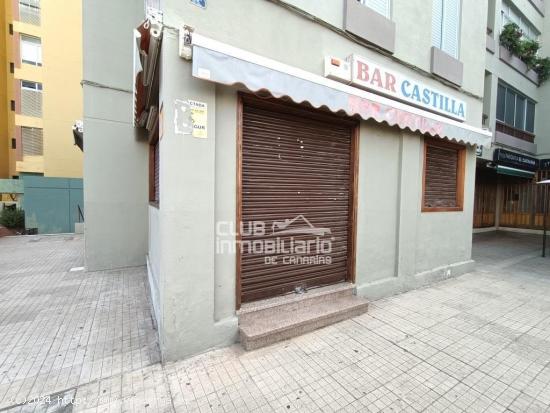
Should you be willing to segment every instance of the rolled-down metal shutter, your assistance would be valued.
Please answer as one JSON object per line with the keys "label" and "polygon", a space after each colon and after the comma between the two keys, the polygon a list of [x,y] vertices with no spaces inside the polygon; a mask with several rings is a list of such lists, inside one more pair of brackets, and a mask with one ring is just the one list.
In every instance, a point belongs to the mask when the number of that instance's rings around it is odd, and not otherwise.
{"label": "rolled-down metal shutter", "polygon": [[[291,113],[258,107],[245,101],[243,108],[242,141],[242,204],[241,219],[243,227],[241,238],[241,298],[243,302],[279,295],[300,288],[307,288],[340,282],[347,279],[350,238],[352,146],[352,126],[305,117],[302,113]],[[319,248],[313,247],[301,254],[290,248],[292,242],[313,241],[330,242],[330,253],[319,255]],[[274,252],[260,246],[267,241],[273,241],[278,246]],[[301,257],[311,261],[296,261]],[[276,264],[268,260],[276,257]],[[256,242],[258,249],[250,247]]]}
{"label": "rolled-down metal shutter", "polygon": [[426,207],[457,207],[457,180],[459,157],[459,153],[457,149],[443,147],[432,145],[426,145],[426,160],[425,183],[424,203]]}

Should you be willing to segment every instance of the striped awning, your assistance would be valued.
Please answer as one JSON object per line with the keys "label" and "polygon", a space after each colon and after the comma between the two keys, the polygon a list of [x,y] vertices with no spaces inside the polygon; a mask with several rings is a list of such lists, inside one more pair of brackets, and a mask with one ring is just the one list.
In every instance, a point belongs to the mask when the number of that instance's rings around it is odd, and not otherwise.
{"label": "striped awning", "polygon": [[286,97],[297,103],[306,102],[316,108],[324,107],[335,113],[344,112],[350,116],[359,116],[365,120],[372,119],[378,122],[436,137],[471,145],[490,145],[491,135],[489,131],[474,127],[425,110],[329,79],[202,36],[194,32],[193,37],[193,76],[202,79],[225,85],[241,85],[252,92],[267,91],[276,98]]}

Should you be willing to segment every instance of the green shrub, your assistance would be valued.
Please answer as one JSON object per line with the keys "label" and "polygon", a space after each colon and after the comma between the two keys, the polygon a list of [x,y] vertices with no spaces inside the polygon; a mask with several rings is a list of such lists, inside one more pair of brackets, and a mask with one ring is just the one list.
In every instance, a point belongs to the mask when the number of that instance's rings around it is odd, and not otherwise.
{"label": "green shrub", "polygon": [[10,208],[4,208],[0,213],[0,225],[1,225],[7,228],[14,229],[19,229],[24,228],[25,224],[25,219],[24,211],[20,209]]}
{"label": "green shrub", "polygon": [[543,83],[550,78],[550,60],[549,56],[544,58],[537,58],[534,66],[533,69],[537,72],[539,81],[539,85]]}
{"label": "green shrub", "polygon": [[500,44],[514,54],[520,57],[521,48],[521,44],[520,40],[522,36],[522,32],[518,25],[514,23],[509,23],[504,26],[499,38]]}
{"label": "green shrub", "polygon": [[540,48],[539,41],[524,38],[521,30],[517,24],[513,23],[509,23],[504,26],[499,38],[500,44],[523,61],[529,69],[533,69],[538,75],[539,85],[540,85],[550,78],[550,58],[546,57],[542,58],[537,55]]}
{"label": "green shrub", "polygon": [[523,62],[527,64],[530,69],[534,68],[537,62],[537,54],[540,48],[540,44],[537,41],[529,39],[522,39],[519,46],[520,50],[519,52],[519,56]]}

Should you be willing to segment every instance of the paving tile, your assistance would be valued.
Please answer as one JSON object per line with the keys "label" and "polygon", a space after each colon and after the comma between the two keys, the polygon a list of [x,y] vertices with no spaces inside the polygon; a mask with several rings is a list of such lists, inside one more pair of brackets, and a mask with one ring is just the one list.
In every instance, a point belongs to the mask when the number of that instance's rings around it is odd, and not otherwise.
{"label": "paving tile", "polygon": [[[539,247],[534,237],[498,239],[492,236],[476,237],[473,251],[479,265],[473,273],[372,303],[368,313],[287,341],[246,353],[237,345],[162,366],[146,292],[146,271],[142,268],[95,272],[70,272],[69,268],[83,266],[82,237],[34,237],[0,239],[0,390],[0,408],[10,412],[272,412],[495,412],[550,412],[550,270],[546,262],[529,252]],[[59,402],[51,402],[54,395],[63,395]]]}

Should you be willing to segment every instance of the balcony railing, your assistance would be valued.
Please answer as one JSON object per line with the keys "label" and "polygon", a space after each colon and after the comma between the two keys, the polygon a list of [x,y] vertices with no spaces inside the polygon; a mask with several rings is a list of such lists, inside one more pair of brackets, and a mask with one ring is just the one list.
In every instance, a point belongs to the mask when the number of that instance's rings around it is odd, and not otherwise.
{"label": "balcony railing", "polygon": [[22,22],[34,25],[41,25],[40,8],[40,0],[20,0],[19,5],[19,20]]}
{"label": "balcony railing", "polygon": [[525,141],[532,143],[534,143],[535,138],[534,134],[511,126],[497,120],[496,125],[496,131],[506,134]]}

